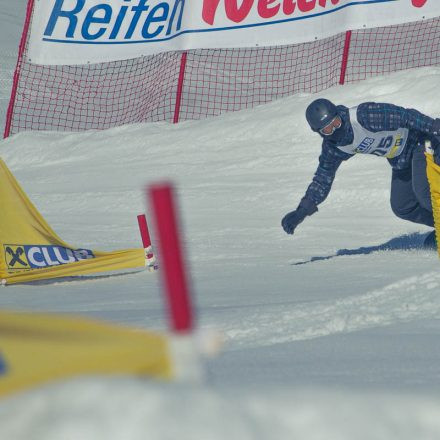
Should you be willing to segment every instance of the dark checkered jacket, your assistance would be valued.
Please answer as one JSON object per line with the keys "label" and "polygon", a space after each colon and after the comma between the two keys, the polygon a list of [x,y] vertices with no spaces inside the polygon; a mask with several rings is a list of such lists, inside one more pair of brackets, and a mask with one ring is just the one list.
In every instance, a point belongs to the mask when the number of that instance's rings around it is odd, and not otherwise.
{"label": "dark checkered jacket", "polygon": [[[408,138],[405,148],[399,156],[391,159],[387,159],[392,167],[399,170],[410,167],[414,149],[418,146],[422,145],[427,138],[436,143],[438,142],[432,132],[434,120],[414,109],[408,109],[386,103],[365,102],[359,105],[357,109],[357,120],[363,127],[372,132],[385,131],[392,131],[401,128],[409,129]],[[337,146],[350,145],[353,141],[353,131],[349,119],[349,109],[344,106],[338,106],[338,111],[343,120],[342,134],[338,129],[333,136],[323,137],[322,150],[319,160],[319,164],[313,179],[306,192],[301,204],[309,210],[313,207],[323,202],[329,194],[337,170],[342,162],[354,156],[338,149]]]}

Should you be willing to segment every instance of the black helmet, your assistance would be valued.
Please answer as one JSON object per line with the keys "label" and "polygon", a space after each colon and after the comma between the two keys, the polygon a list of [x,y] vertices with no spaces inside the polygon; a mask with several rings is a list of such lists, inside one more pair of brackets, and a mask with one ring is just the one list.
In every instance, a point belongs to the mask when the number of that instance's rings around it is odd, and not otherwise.
{"label": "black helmet", "polygon": [[326,99],[321,98],[315,100],[307,107],[306,112],[306,119],[313,131],[317,132],[321,129],[327,125],[337,116],[338,112],[336,106],[330,101]]}

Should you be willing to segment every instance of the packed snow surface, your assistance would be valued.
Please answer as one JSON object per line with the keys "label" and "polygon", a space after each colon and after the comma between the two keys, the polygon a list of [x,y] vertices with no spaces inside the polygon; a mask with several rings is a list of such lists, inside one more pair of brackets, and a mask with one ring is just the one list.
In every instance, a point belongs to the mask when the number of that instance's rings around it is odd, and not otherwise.
{"label": "packed snow surface", "polygon": [[[74,246],[105,250],[140,246],[136,215],[145,211],[151,219],[151,209],[145,197],[145,185],[166,180],[174,183],[180,209],[181,227],[199,330],[217,329],[226,340],[221,354],[205,361],[206,379],[198,384],[165,384],[125,377],[87,377],[43,386],[0,401],[0,438],[9,440],[96,439],[251,439],[440,439],[440,262],[436,253],[419,247],[430,228],[396,219],[389,206],[390,167],[384,158],[357,156],[342,165],[329,196],[314,216],[303,221],[292,238],[284,233],[279,223],[283,215],[297,206],[315,171],[320,150],[320,138],[306,127],[303,110],[315,95],[301,94],[249,110],[228,114],[212,119],[171,125],[167,123],[141,124],[81,133],[27,132],[0,142],[0,154],[44,217],[60,236]],[[0,308],[77,314],[142,328],[164,331],[168,326],[158,273],[132,271],[128,274],[64,279],[0,289]],[[417,109],[436,118],[440,116],[439,68],[422,68],[327,90],[319,95],[349,106],[365,101],[389,102]],[[24,0],[13,2],[0,1],[2,12],[0,87],[0,116],[5,119]]]}

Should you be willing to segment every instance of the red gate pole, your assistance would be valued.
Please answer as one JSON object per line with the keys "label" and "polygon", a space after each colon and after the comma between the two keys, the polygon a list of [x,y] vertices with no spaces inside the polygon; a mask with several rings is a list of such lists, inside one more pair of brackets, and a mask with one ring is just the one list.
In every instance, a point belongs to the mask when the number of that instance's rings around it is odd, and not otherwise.
{"label": "red gate pole", "polygon": [[149,232],[145,214],[141,214],[137,216],[137,217],[143,245],[145,250],[151,246],[151,240]]}
{"label": "red gate pole", "polygon": [[145,214],[141,214],[137,216],[139,228],[140,232],[145,253],[145,264],[147,268],[151,271],[157,270],[158,268],[152,245]]}
{"label": "red gate pole", "polygon": [[345,39],[343,55],[341,66],[341,68],[339,84],[342,85],[345,83],[346,70],[347,68],[349,53],[351,40],[352,30],[348,30],[345,35]]}
{"label": "red gate pole", "polygon": [[149,201],[152,206],[153,215],[155,222],[155,226],[159,236],[159,248],[161,267],[162,288],[167,298],[172,333],[169,339],[169,346],[174,362],[173,368],[176,379],[194,383],[201,383],[205,378],[205,372],[201,358],[201,353],[212,356],[220,351],[223,341],[222,336],[216,332],[195,333],[194,314],[191,302],[190,289],[188,280],[189,272],[185,266],[185,258],[180,240],[178,211],[174,196],[174,188],[172,184],[165,182],[148,186]]}
{"label": "red gate pole", "polygon": [[160,253],[161,271],[164,289],[167,297],[171,318],[171,323],[173,331],[178,334],[190,333],[193,329],[193,314],[187,277],[179,234],[179,220],[177,216],[177,211],[174,199],[174,191],[173,186],[169,183],[156,184],[149,187],[149,198],[153,207],[156,229],[159,235],[159,247]]}
{"label": "red gate pole", "polygon": [[181,102],[185,72],[186,67],[187,53],[188,52],[182,52],[178,82],[176,96],[175,107],[174,114],[173,123],[178,123],[179,121]]}
{"label": "red gate pole", "polygon": [[12,121],[12,117],[17,93],[21,67],[26,45],[28,35],[30,26],[34,3],[34,0],[28,0],[27,8],[24,26],[23,31],[20,42],[16,67],[14,73],[13,82],[10,99],[7,112],[4,133],[4,138],[7,138],[10,134]]}

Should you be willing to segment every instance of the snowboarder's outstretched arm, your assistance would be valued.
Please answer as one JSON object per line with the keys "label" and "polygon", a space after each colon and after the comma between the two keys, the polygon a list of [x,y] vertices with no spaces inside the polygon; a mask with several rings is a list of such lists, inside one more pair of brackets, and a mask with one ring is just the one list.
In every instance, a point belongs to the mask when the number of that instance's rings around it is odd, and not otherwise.
{"label": "snowboarder's outstretched arm", "polygon": [[317,206],[325,200],[331,189],[337,170],[342,162],[353,156],[339,150],[334,146],[324,141],[321,155],[319,159],[319,164],[313,179],[304,196],[295,210],[290,212],[284,216],[281,223],[284,230],[287,234],[293,234],[295,229],[306,217],[311,215],[318,210]]}

